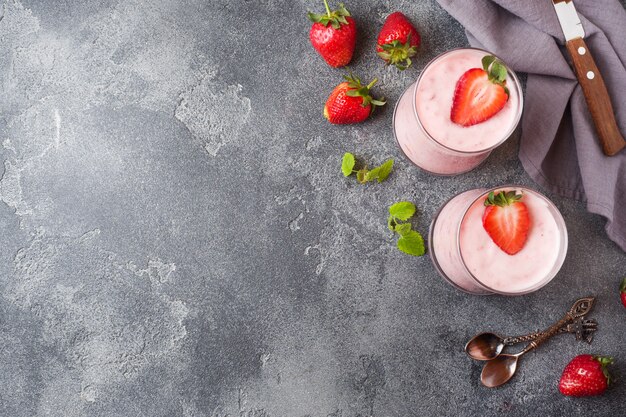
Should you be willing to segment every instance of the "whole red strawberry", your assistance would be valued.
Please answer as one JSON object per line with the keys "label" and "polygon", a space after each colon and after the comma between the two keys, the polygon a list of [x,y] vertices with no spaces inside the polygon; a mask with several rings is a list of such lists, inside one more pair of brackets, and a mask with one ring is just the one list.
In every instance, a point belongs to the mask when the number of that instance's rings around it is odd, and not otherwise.
{"label": "whole red strawberry", "polygon": [[326,102],[323,113],[330,123],[335,124],[349,124],[362,122],[370,116],[375,106],[381,106],[385,104],[385,101],[374,99],[370,94],[370,90],[378,80],[374,79],[368,86],[362,86],[361,81],[358,77],[351,74],[348,76],[344,76],[346,82],[341,83],[333,90]]}
{"label": "whole red strawberry", "polygon": [[403,70],[407,68],[411,65],[411,57],[415,55],[420,44],[421,40],[420,35],[405,15],[400,12],[394,12],[388,16],[378,36],[377,43],[377,53],[386,63],[395,65],[398,69]]}
{"label": "whole red strawberry", "polygon": [[626,278],[624,278],[621,283],[620,288],[620,294],[622,303],[626,308]]}
{"label": "whole red strawberry", "polygon": [[525,244],[531,224],[529,212],[525,203],[521,202],[522,196],[515,191],[501,191],[496,194],[492,191],[485,200],[484,204],[486,207],[482,217],[483,227],[496,245],[509,255],[513,255],[519,252]]}
{"label": "whole red strawberry", "polygon": [[333,67],[339,67],[347,65],[351,60],[355,48],[357,31],[355,22],[352,18],[348,10],[346,10],[343,4],[339,3],[339,9],[335,11],[330,10],[327,0],[323,0],[326,10],[326,14],[316,14],[309,12],[308,15],[309,19],[314,22],[309,33],[310,40],[313,46],[328,64]]}
{"label": "whole red strawberry", "polygon": [[606,367],[614,362],[611,357],[597,356],[586,354],[577,356],[565,367],[559,383],[559,389],[562,394],[567,396],[580,397],[600,395],[606,391],[611,379]]}
{"label": "whole red strawberry", "polygon": [[456,84],[450,118],[455,123],[467,127],[483,122],[498,113],[505,105],[509,97],[509,92],[506,86],[507,69],[505,65],[494,56],[486,56],[482,59],[483,69],[477,68],[470,69],[463,74]]}

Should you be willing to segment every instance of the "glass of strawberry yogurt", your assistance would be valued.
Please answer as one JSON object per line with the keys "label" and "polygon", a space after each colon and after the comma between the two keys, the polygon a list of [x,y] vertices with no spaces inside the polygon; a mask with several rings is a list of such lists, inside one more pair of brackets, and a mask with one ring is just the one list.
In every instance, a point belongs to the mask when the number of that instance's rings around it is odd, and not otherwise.
{"label": "glass of strawberry yogurt", "polygon": [[[483,72],[484,78],[478,78],[483,67],[483,58],[492,54],[484,50],[473,48],[462,48],[449,51],[435,58],[425,67],[415,83],[408,87],[396,105],[393,120],[394,132],[397,143],[407,158],[424,171],[438,175],[455,175],[469,171],[483,162],[493,150],[511,136],[520,121],[523,105],[522,91],[517,75],[499,60],[502,79],[500,91],[486,80],[494,69],[493,65]],[[453,106],[467,117],[473,116],[476,122],[461,124],[452,121]],[[458,84],[462,84],[464,96],[457,95]],[[508,91],[506,97],[502,91]],[[492,95],[493,91],[501,93]]]}
{"label": "glass of strawberry yogurt", "polygon": [[476,189],[463,192],[450,199],[437,213],[431,224],[428,243],[430,256],[439,274],[454,286],[463,291],[474,294],[520,295],[536,291],[551,281],[560,269],[566,256],[568,241],[566,225],[558,209],[543,194],[525,187],[509,185],[490,189]]}

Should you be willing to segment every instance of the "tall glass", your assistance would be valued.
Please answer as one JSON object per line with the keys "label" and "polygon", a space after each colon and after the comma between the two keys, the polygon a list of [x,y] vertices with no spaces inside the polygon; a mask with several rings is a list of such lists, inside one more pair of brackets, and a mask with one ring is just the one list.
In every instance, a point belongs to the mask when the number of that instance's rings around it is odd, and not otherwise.
{"label": "tall glass", "polygon": [[[428,243],[430,255],[434,265],[441,276],[454,286],[463,291],[474,294],[486,294],[521,295],[535,291],[547,284],[556,276],[563,263],[567,252],[568,240],[566,226],[561,214],[551,201],[537,191],[524,187],[512,185],[507,185],[491,189],[476,189],[463,192],[450,199],[437,213],[431,224]],[[484,202],[490,192],[506,191],[515,190],[523,195],[521,200],[528,207],[531,223],[526,242],[522,250],[514,255],[510,255],[501,250],[491,239],[483,227],[482,218],[485,209]]]}
{"label": "tall glass", "polygon": [[450,121],[450,114],[456,83],[463,73],[469,69],[482,67],[481,59],[490,52],[475,48],[461,48],[449,51],[437,57],[426,66],[415,83],[408,87],[396,105],[393,120],[394,132],[397,143],[407,158],[424,171],[438,175],[455,175],[469,171],[483,162],[493,150],[512,135],[519,123],[523,107],[522,89],[515,73],[508,68],[506,83],[510,96],[504,108],[491,118],[481,123],[466,128]]}

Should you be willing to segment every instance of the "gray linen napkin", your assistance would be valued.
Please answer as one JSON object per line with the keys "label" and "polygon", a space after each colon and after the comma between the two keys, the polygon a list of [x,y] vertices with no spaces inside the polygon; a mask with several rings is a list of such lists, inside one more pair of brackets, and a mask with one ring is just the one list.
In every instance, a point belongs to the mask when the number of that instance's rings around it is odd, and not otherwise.
{"label": "gray linen napkin", "polygon": [[[606,231],[609,237],[626,252],[626,149],[611,158],[603,155],[582,91],[570,66],[562,32],[550,0],[436,0],[465,27],[470,44],[491,51],[502,58],[515,71],[528,73],[519,157],[527,173],[539,184],[561,195],[586,201],[588,211],[607,217]],[[585,40],[606,83],[622,134],[626,136],[626,11],[618,0],[575,1],[586,35]]]}

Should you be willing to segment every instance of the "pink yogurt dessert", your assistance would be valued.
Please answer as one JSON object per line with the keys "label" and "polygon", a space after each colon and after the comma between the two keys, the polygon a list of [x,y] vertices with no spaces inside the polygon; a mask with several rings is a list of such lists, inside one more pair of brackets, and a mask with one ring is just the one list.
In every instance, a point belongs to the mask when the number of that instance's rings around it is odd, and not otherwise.
{"label": "pink yogurt dessert", "polygon": [[515,130],[521,117],[523,102],[520,84],[514,72],[509,69],[507,74],[506,83],[510,96],[503,109],[486,121],[467,127],[456,124],[450,120],[450,115],[456,83],[465,72],[472,68],[482,68],[481,60],[484,56],[493,54],[483,50],[470,48],[452,50],[437,57],[426,66],[417,81],[406,90],[396,105],[393,123],[396,140],[407,158],[420,168],[433,174],[444,175],[454,175],[469,171],[477,166],[487,158],[492,150],[505,141]]}
{"label": "pink yogurt dessert", "polygon": [[[542,194],[527,188],[516,186],[502,186],[491,190],[477,189],[464,192],[454,197],[443,206],[432,222],[430,230],[429,247],[431,258],[440,275],[461,290],[475,294],[487,294],[520,295],[535,291],[550,282],[562,266],[567,250],[568,239],[565,223],[558,209]],[[510,191],[514,190],[523,195],[521,201],[527,205],[531,224],[526,242],[521,250],[514,255],[509,255],[496,245],[483,227],[482,218],[485,209],[484,202],[490,192]]]}

